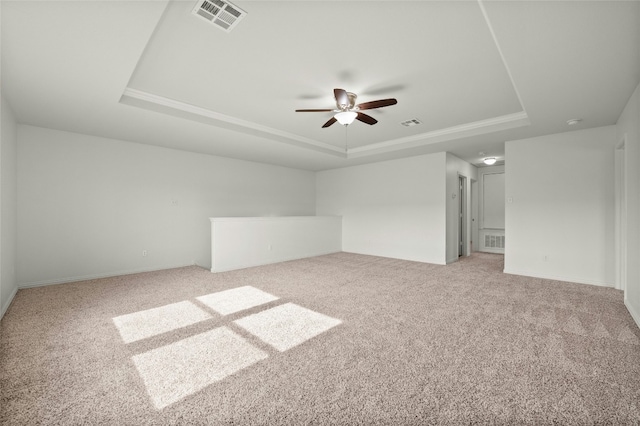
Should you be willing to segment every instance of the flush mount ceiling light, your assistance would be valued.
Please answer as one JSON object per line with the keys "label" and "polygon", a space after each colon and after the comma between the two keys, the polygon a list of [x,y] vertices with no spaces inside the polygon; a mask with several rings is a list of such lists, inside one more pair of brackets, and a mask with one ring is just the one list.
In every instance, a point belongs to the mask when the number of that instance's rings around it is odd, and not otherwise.
{"label": "flush mount ceiling light", "polygon": [[581,122],[583,120],[579,118],[575,118],[577,119],[571,119],[567,121],[567,124],[571,126],[575,125]]}
{"label": "flush mount ceiling light", "polygon": [[495,164],[497,160],[496,159],[495,157],[488,157],[483,160],[486,165],[491,165]]}

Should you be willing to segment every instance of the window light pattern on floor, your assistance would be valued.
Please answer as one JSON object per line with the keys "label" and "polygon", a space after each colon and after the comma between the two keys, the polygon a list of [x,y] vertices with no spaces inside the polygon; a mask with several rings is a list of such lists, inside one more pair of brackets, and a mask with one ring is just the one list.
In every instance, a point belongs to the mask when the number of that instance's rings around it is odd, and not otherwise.
{"label": "window light pattern on floor", "polygon": [[[153,405],[158,409],[162,409],[183,399],[241,370],[268,358],[269,354],[248,341],[231,328],[243,329],[281,352],[295,347],[341,323],[341,321],[292,303],[285,303],[231,322],[226,326],[220,327],[218,321],[215,328],[133,356],[132,360],[146,388]],[[186,301],[112,318],[124,341],[128,343],[195,324],[213,318],[231,314],[279,300],[276,296],[250,286],[244,286],[195,298],[203,307],[196,306],[193,302]]]}
{"label": "window light pattern on floor", "polygon": [[125,343],[130,343],[185,327],[212,318],[210,314],[196,306],[196,305],[188,300],[163,306],[116,317],[112,319]]}
{"label": "window light pattern on floor", "polygon": [[238,325],[250,333],[282,352],[292,348],[320,334],[341,323],[341,321],[313,311],[292,303],[288,303],[233,321]]}
{"label": "window light pattern on floor", "polygon": [[242,337],[226,327],[220,327],[135,356],[132,359],[146,387],[150,397],[157,409],[161,409],[186,397],[215,382],[219,381],[236,372],[268,357],[267,353],[250,344]]}
{"label": "window light pattern on floor", "polygon": [[227,315],[268,303],[279,299],[279,298],[251,286],[246,286],[201,296],[196,299],[221,315]]}

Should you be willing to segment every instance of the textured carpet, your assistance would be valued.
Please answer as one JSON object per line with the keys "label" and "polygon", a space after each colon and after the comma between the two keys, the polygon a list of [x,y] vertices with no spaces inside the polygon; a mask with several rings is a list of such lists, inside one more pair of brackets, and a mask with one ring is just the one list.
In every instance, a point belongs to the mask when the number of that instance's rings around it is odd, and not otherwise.
{"label": "textured carpet", "polygon": [[503,256],[478,253],[449,266],[441,266],[345,253],[337,254],[217,274],[195,267],[20,290],[0,324],[0,424],[219,424],[223,425],[380,424],[397,425],[428,424],[640,424],[640,332],[625,309],[620,290],[502,274]]}

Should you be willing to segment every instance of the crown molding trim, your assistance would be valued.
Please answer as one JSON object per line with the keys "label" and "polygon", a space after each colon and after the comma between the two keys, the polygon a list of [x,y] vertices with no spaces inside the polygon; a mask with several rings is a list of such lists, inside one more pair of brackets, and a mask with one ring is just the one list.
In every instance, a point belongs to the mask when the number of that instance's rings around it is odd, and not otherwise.
{"label": "crown molding trim", "polygon": [[139,90],[127,87],[121,96],[120,103],[142,108],[178,117],[192,120],[249,134],[255,135],[317,151],[346,158],[346,153],[343,149],[321,142],[245,120],[223,114],[200,107]]}
{"label": "crown molding trim", "polygon": [[446,128],[402,138],[369,145],[355,148],[348,150],[348,158],[360,157],[427,145],[455,139],[463,138],[501,131],[513,128],[531,125],[530,121],[525,111],[496,117]]}
{"label": "crown molding trim", "polygon": [[530,121],[525,111],[505,115],[401,138],[345,150],[328,144],[238,118],[226,115],[200,107],[139,90],[127,87],[123,93],[120,102],[128,105],[199,122],[248,134],[254,135],[343,158],[356,158],[428,145],[455,139],[485,134],[518,127],[529,125]]}

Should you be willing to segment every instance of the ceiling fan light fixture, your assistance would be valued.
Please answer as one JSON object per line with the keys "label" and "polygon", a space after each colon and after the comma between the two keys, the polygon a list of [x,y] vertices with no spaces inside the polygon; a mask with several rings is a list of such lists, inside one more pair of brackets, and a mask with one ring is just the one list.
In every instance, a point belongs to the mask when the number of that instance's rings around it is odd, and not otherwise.
{"label": "ceiling fan light fixture", "polygon": [[351,125],[357,116],[357,113],[353,111],[343,111],[338,113],[334,116],[338,122],[342,125]]}
{"label": "ceiling fan light fixture", "polygon": [[357,97],[354,93],[345,91],[344,89],[337,88],[333,90],[337,108],[333,109],[297,109],[296,112],[335,112],[334,116],[329,119],[321,128],[326,128],[338,122],[342,125],[347,126],[353,123],[356,119],[368,125],[375,125],[378,121],[373,117],[361,112],[363,110],[375,109],[389,106],[397,104],[397,100],[393,98],[371,101],[355,105]]}
{"label": "ceiling fan light fixture", "polygon": [[495,157],[488,157],[483,160],[486,165],[491,165],[495,164],[497,160],[496,159]]}

